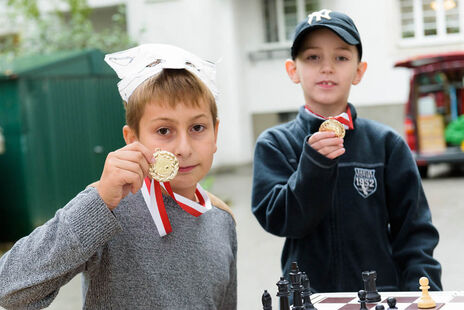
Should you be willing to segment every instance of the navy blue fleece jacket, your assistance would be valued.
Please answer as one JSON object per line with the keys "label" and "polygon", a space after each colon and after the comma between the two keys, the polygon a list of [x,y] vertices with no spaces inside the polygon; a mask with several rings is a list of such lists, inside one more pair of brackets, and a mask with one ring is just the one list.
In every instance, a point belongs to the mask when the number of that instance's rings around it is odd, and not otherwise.
{"label": "navy blue fleece jacket", "polygon": [[345,154],[334,160],[326,158],[307,144],[310,135],[317,132],[322,120],[308,113],[301,107],[295,120],[269,129],[260,135],[255,148],[252,199],[252,211],[264,229],[273,234],[286,238],[281,260],[284,275],[288,276],[291,262],[297,261],[301,270],[308,273],[312,289],[319,292],[344,291],[357,291],[363,288],[362,271],[377,270],[377,289],[386,291],[418,290],[420,277],[428,276],[432,290],[441,290],[441,266],[432,256],[439,239],[438,233],[431,221],[431,215],[416,166],[410,151],[401,136],[388,127],[376,122],[357,117],[354,107],[350,104],[355,129],[347,131],[344,140]]}

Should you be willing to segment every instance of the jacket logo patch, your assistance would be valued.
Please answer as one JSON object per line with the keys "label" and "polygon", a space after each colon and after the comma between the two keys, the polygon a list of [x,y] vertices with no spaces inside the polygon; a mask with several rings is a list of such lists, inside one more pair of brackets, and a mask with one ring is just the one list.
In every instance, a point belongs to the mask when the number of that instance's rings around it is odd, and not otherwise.
{"label": "jacket logo patch", "polygon": [[363,198],[367,198],[375,192],[377,188],[377,183],[375,175],[375,169],[354,168],[355,172],[353,183],[354,186],[358,192]]}

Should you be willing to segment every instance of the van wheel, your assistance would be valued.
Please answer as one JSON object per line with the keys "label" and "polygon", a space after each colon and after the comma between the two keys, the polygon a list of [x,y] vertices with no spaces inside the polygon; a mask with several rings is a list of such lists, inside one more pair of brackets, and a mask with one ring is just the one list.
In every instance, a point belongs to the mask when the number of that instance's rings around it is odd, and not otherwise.
{"label": "van wheel", "polygon": [[427,165],[422,165],[418,166],[419,173],[421,177],[421,178],[426,179],[428,174],[428,170],[429,166]]}

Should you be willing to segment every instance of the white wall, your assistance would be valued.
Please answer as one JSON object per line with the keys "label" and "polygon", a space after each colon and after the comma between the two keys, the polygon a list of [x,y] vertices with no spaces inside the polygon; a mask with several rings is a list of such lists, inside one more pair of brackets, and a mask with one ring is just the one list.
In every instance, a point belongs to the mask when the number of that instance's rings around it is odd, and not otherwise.
{"label": "white wall", "polygon": [[[396,52],[395,41],[396,39],[394,25],[396,25],[395,14],[391,0],[379,1],[359,0],[357,1],[338,1],[328,8],[346,13],[354,19],[360,33],[363,45],[363,60],[368,62],[368,69],[362,82],[352,88],[349,100],[356,105],[367,105],[401,103],[405,101],[407,97],[409,71],[398,69],[394,69],[393,65],[397,60],[401,59]],[[261,84],[256,87],[249,94],[252,104],[252,112],[264,112],[294,110],[303,103],[300,86],[292,83],[287,76],[284,66],[285,57],[267,60],[251,61],[247,75],[248,85],[260,79]],[[372,14],[372,12],[384,12],[381,14]]]}
{"label": "white wall", "polygon": [[362,82],[351,89],[350,101],[357,105],[375,105],[395,103],[401,103],[406,102],[409,85],[408,81],[409,77],[409,71],[402,69],[397,69],[393,68],[395,62],[403,58],[398,52],[396,46],[399,31],[398,27],[399,19],[394,6],[395,1],[386,0],[382,1],[376,1],[363,0],[359,1],[350,1],[349,6],[347,2],[339,1],[336,9],[349,15],[354,21],[360,33],[363,46],[363,61],[368,62],[368,68]]}
{"label": "white wall", "polygon": [[[218,166],[239,164],[252,161],[253,137],[251,122],[252,114],[291,111],[296,111],[303,103],[300,86],[292,83],[287,76],[284,66],[285,52],[289,51],[290,43],[281,45],[280,55],[267,59],[251,60],[250,55],[256,55],[258,51],[275,51],[264,44],[264,28],[262,0],[89,0],[91,7],[102,7],[123,3],[127,4],[127,18],[128,30],[135,40],[141,43],[166,43],[179,46],[209,60],[215,61],[219,60],[217,76],[218,86],[221,93],[218,104],[220,121],[218,148],[214,165]],[[406,69],[392,68],[395,62],[414,55],[464,49],[463,41],[448,44],[413,46],[405,44],[399,40],[399,0],[359,0],[353,1],[331,0],[321,0],[323,7],[344,12],[353,18],[359,30],[363,45],[363,60],[368,62],[368,69],[362,82],[352,88],[349,101],[360,107],[365,107],[403,104],[407,99],[410,72]],[[464,17],[464,1],[461,1],[461,12]],[[0,34],[5,32],[5,24],[0,29]]]}
{"label": "white wall", "polygon": [[[406,69],[392,67],[398,61],[416,55],[428,53],[435,53],[454,50],[460,50],[464,47],[463,43],[426,45],[418,46],[404,46],[400,41],[399,17],[398,0],[377,0],[333,1],[323,1],[325,7],[333,10],[345,12],[354,20],[360,33],[363,45],[363,60],[368,62],[368,68],[363,80],[359,85],[352,87],[349,101],[359,106],[366,106],[403,103],[407,100],[410,72]],[[292,84],[286,75],[284,67],[284,58],[274,58],[276,59],[253,61],[248,63],[249,68],[246,75],[248,92],[252,112],[262,112],[283,111],[295,108],[303,103],[300,88]],[[253,31],[241,35],[248,36],[251,41],[264,40]],[[261,47],[251,44],[249,51],[257,50]],[[262,28],[262,20],[255,23],[254,27]],[[259,15],[261,11],[257,10],[252,13]]]}
{"label": "white wall", "polygon": [[[236,33],[236,8],[232,0],[217,1],[213,0],[184,0],[149,2],[141,0],[128,1],[128,22],[129,32],[140,43],[163,43],[176,45],[189,51],[205,59],[216,61],[221,59],[217,67],[217,78],[220,97],[218,104],[220,123],[218,142],[218,151],[215,157],[214,165],[234,165],[249,162],[251,158],[251,134],[250,118],[247,108],[246,98],[240,89],[239,84],[241,80],[240,73],[242,69],[240,65],[241,60],[240,49]],[[140,29],[145,29],[144,33],[140,35]]]}

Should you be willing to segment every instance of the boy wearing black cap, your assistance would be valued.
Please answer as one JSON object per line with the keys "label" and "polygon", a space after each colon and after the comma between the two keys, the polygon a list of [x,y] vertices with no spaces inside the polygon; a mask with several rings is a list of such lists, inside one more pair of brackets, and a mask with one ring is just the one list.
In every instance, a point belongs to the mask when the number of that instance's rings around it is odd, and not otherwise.
{"label": "boy wearing black cap", "polygon": [[[423,190],[420,177],[410,151],[400,135],[382,124],[357,117],[355,107],[348,102],[350,87],[360,82],[367,67],[366,63],[361,61],[362,51],[360,36],[351,18],[342,13],[322,10],[311,14],[297,26],[291,51],[292,59],[285,62],[287,72],[292,82],[301,84],[305,102],[294,121],[269,129],[259,136],[255,150],[252,201],[252,210],[263,228],[269,232],[286,238],[281,260],[284,275],[288,275],[291,262],[297,261],[301,270],[308,273],[313,290],[318,292],[341,291],[358,291],[362,285],[362,271],[377,270],[377,289],[387,291],[417,290],[419,277],[429,277],[431,289],[441,290],[441,265],[431,256],[438,241],[438,233],[431,221],[431,214]],[[335,118],[342,123],[346,131],[344,139],[329,131],[318,132],[320,125],[326,118]]]}

